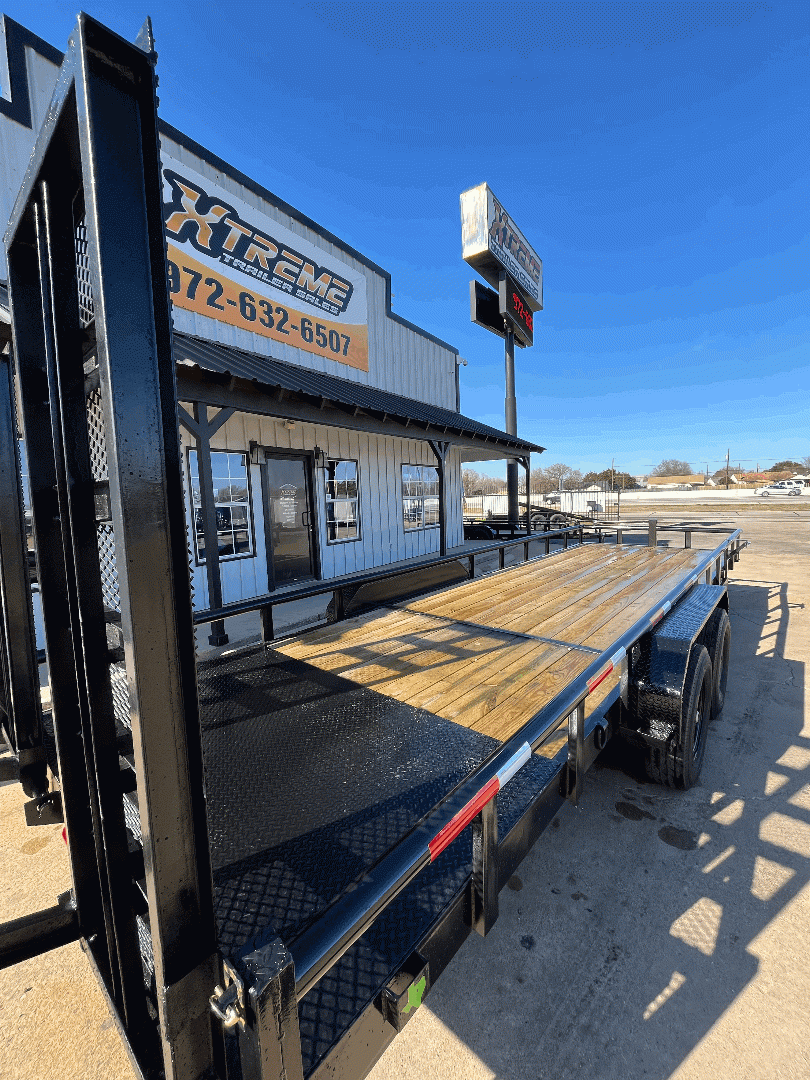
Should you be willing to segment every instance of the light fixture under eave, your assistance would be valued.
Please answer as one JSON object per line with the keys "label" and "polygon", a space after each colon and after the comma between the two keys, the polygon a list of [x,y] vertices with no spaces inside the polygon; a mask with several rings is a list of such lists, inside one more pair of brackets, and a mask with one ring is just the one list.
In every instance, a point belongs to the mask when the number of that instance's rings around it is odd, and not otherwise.
{"label": "light fixture under eave", "polygon": [[295,428],[296,424],[295,420],[284,420],[283,422],[285,429],[291,430]]}
{"label": "light fixture under eave", "polygon": [[313,449],[315,468],[326,469],[327,465],[327,460],[325,452],[321,448],[316,445]]}

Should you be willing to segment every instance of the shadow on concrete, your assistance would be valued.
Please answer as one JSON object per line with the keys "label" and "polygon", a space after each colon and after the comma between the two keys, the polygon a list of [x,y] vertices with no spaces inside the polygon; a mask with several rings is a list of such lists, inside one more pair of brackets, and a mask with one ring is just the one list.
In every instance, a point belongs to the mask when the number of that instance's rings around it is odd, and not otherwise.
{"label": "shadow on concrete", "polygon": [[733,636],[729,689],[725,711],[712,725],[701,783],[689,792],[672,792],[647,782],[636,758],[626,758],[619,743],[608,748],[587,779],[583,809],[565,809],[521,867],[513,888],[501,894],[501,919],[485,942],[473,937],[427,1000],[429,1010],[503,1080],[535,1080],[589,1077],[668,1078],[758,974],[762,945],[756,940],[810,880],[810,738],[803,736],[805,663],[785,655],[790,610],[786,584],[774,582],[729,583]]}

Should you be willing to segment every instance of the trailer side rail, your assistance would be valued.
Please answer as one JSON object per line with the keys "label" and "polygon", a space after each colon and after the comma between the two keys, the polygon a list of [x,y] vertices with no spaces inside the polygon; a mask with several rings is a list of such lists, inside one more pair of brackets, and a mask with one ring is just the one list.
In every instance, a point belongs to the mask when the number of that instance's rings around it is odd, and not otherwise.
{"label": "trailer side rail", "polygon": [[534,541],[545,541],[545,555],[551,554],[550,541],[554,538],[563,538],[563,550],[568,549],[570,540],[577,539],[581,545],[584,541],[585,526],[577,525],[550,531],[536,532],[478,547],[473,550],[446,556],[438,556],[393,569],[384,567],[376,570],[337,577],[288,588],[281,592],[270,592],[217,607],[195,611],[192,617],[196,626],[255,611],[261,611],[271,631],[267,637],[272,638],[272,611],[275,606],[330,593],[334,594],[337,619],[342,617],[341,590],[348,587],[357,587],[411,574],[418,570],[467,561],[471,579],[475,574],[476,557],[496,551],[499,555],[499,570],[505,569],[505,550],[523,545],[523,561],[529,561],[529,544]]}
{"label": "trailer side rail", "polygon": [[[706,553],[689,576],[680,581],[658,603],[587,666],[582,673],[454,789],[360,879],[287,946],[294,961],[296,994],[298,999],[311,990],[392,901],[479,815],[486,815],[495,795],[567,720],[568,724],[568,745],[565,796],[575,802],[580,798],[584,765],[585,701],[613,671],[625,663],[628,650],[647,633],[702,579],[708,584],[723,584],[730,568],[737,562],[742,544],[740,530],[736,530],[714,549]],[[480,881],[483,896],[492,891],[492,881]],[[489,874],[497,876],[496,860],[489,857]]]}

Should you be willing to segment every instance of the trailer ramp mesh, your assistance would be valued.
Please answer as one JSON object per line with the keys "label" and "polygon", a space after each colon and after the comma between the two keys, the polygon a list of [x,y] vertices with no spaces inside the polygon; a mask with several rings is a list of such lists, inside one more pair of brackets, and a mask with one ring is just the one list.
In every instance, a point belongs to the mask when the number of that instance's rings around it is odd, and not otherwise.
{"label": "trailer ramp mesh", "polygon": [[[198,677],[206,768],[206,788],[219,941],[223,954],[236,954],[269,928],[288,943],[499,745],[494,739],[260,647],[231,657],[199,661]],[[386,909],[373,926],[300,1003],[300,1027],[307,1075],[392,976],[461,889],[471,870],[471,839],[469,828]],[[498,796],[501,834],[505,834],[533,796],[547,784],[555,769],[549,760],[535,756],[515,781]]]}

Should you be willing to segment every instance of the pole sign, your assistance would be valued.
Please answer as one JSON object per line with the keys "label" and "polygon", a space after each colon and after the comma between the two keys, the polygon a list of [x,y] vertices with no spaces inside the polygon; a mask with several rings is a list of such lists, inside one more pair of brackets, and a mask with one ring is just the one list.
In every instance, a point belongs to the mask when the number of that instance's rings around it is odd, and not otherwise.
{"label": "pole sign", "polygon": [[532,311],[543,310],[542,261],[485,183],[462,193],[461,201],[463,258],[494,288],[499,288],[500,272],[505,271],[521,289]]}
{"label": "pole sign", "polygon": [[503,319],[507,321],[514,334],[517,341],[530,348],[533,344],[533,314],[527,298],[508,274],[501,272],[499,286],[499,312]]}
{"label": "pole sign", "polygon": [[[474,279],[470,284],[470,320],[502,338],[506,337],[506,331],[503,315],[500,308],[499,294]],[[515,343],[521,348],[525,347],[524,342],[516,331],[515,336]]]}
{"label": "pole sign", "polygon": [[326,245],[322,249],[185,165],[163,156],[163,191],[169,286],[174,306],[361,370],[368,371],[368,320],[365,276],[335,256]]}

